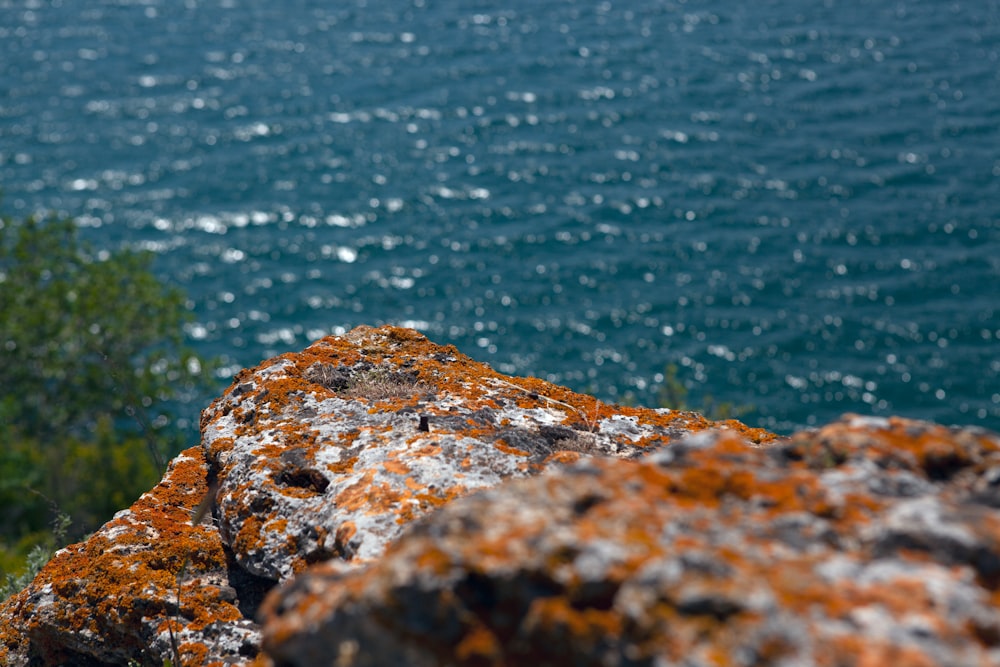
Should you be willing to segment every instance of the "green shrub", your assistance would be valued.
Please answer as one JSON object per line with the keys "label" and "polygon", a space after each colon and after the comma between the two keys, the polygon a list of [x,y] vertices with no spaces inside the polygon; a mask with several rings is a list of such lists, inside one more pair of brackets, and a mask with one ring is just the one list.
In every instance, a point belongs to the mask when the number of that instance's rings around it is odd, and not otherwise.
{"label": "green shrub", "polygon": [[693,410],[712,420],[720,420],[737,419],[753,412],[755,408],[749,404],[734,404],[730,402],[719,402],[709,394],[703,396],[700,404],[692,406],[689,402],[689,392],[687,388],[678,376],[678,368],[676,364],[669,364],[664,370],[664,379],[657,389],[656,400],[656,406],[684,411]]}
{"label": "green shrub", "polygon": [[7,573],[0,582],[0,602],[26,587],[51,557],[61,543],[65,541],[66,534],[71,524],[71,520],[67,515],[59,514],[53,522],[51,531],[39,533],[22,538],[22,542],[31,543],[30,549],[24,544],[16,545],[11,553],[0,543],[0,566],[6,562],[7,567],[0,568]]}
{"label": "green shrub", "polygon": [[[215,362],[206,361],[184,345],[183,324],[191,317],[183,291],[163,284],[151,270],[152,253],[125,250],[101,251],[80,240],[73,220],[1,217],[0,222],[0,468],[0,578],[24,566],[29,553],[55,546],[65,537],[78,538],[92,531],[154,484],[163,472],[165,458],[176,454],[193,435],[177,427],[176,413],[184,398],[203,395],[212,387]],[[58,538],[49,526],[60,514],[68,516],[73,527]]]}

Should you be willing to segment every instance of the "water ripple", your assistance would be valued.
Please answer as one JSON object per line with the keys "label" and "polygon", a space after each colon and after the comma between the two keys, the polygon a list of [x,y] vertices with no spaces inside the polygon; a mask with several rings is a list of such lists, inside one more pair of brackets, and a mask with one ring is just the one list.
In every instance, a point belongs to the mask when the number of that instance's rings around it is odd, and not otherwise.
{"label": "water ripple", "polygon": [[187,333],[207,352],[228,355],[232,369],[361,323],[396,322],[421,329],[511,373],[536,374],[614,399],[651,400],[672,363],[696,400],[704,394],[757,408],[747,421],[782,430],[833,418],[843,411],[904,414],[1000,427],[997,296],[992,286],[1000,275],[1000,162],[992,148],[1000,138],[1000,1],[929,6],[912,1],[858,5],[643,0],[624,4],[518,0],[498,8],[481,3],[289,3],[41,2],[0,0],[0,178],[9,212],[55,207],[77,216],[88,238],[103,246],[131,245],[158,253],[158,269],[190,291],[197,318]]}

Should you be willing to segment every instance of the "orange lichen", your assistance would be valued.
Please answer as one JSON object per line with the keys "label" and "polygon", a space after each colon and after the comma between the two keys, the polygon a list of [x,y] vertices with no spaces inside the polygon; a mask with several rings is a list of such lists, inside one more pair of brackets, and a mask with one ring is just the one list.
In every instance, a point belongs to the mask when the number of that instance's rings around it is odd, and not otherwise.
{"label": "orange lichen", "polygon": [[[418,555],[415,563],[416,567],[430,572],[439,576],[447,574],[455,566],[450,556],[440,549],[429,548],[424,550]],[[391,554],[392,547],[388,550]]]}
{"label": "orange lichen", "polygon": [[524,624],[529,631],[543,633],[548,641],[559,643],[581,642],[585,645],[598,643],[601,638],[617,636],[621,629],[621,617],[612,610],[603,610],[590,607],[576,608],[564,597],[536,598],[529,607]]}
{"label": "orange lichen", "polygon": [[352,429],[348,431],[338,434],[339,444],[344,447],[347,448],[351,447],[360,435],[361,431],[358,429]]}
{"label": "orange lichen", "polygon": [[288,523],[287,519],[274,519],[266,522],[263,527],[263,530],[268,531],[277,532],[284,531],[286,528]]}
{"label": "orange lichen", "polygon": [[352,471],[358,460],[358,456],[353,456],[346,459],[333,463],[327,464],[327,469],[336,474],[344,474]]}
{"label": "orange lichen", "polygon": [[451,488],[440,490],[435,494],[425,493],[417,493],[414,497],[424,504],[436,507],[441,506],[462,495],[464,495],[463,490],[458,487],[449,487]]}
{"label": "orange lichen", "polygon": [[233,548],[245,553],[254,551],[263,545],[261,538],[261,528],[266,524],[266,518],[252,515],[245,519],[233,540]]}
{"label": "orange lichen", "polygon": [[506,454],[521,457],[526,457],[530,456],[530,453],[510,446],[501,440],[499,440],[493,443],[493,447]]}
{"label": "orange lichen", "polygon": [[352,521],[346,521],[341,524],[338,527],[335,534],[335,543],[341,552],[345,552],[348,544],[357,533],[357,525]]}
{"label": "orange lichen", "polygon": [[483,625],[477,624],[469,630],[455,647],[455,657],[467,664],[504,664],[500,658],[502,644],[496,635]]}
{"label": "orange lichen", "polygon": [[390,459],[384,462],[382,468],[388,472],[401,475],[405,475],[409,474],[410,470],[409,466],[399,461]]}
{"label": "orange lichen", "polygon": [[556,464],[567,464],[575,462],[579,460],[581,456],[580,451],[562,450],[554,452],[543,461],[543,465]]}
{"label": "orange lichen", "polygon": [[359,480],[339,493],[334,500],[336,506],[345,510],[356,510],[365,506],[368,499],[372,493],[372,483],[375,473],[373,470],[367,470]]}
{"label": "orange lichen", "polygon": [[206,659],[208,654],[208,650],[206,646],[198,643],[189,642],[180,645],[178,648],[180,655],[180,663],[186,665],[208,665]]}
{"label": "orange lichen", "polygon": [[209,452],[211,457],[217,460],[220,455],[233,449],[235,443],[232,438],[218,438],[213,441]]}
{"label": "orange lichen", "polygon": [[432,443],[428,443],[417,448],[412,448],[408,450],[408,454],[409,458],[417,458],[438,456],[442,451],[441,446]]}
{"label": "orange lichen", "polygon": [[674,490],[681,497],[688,498],[703,506],[709,507],[714,506],[726,495],[731,495],[741,499],[747,499],[754,491],[754,477],[752,473],[745,471],[720,469],[716,467],[699,467],[684,469],[676,480]]}
{"label": "orange lichen", "polygon": [[[5,645],[12,631],[29,635],[46,632],[40,624],[58,623],[65,634],[83,633],[125,643],[142,634],[139,627],[147,615],[167,619],[168,602],[180,587],[183,621],[189,630],[196,631],[212,623],[233,621],[242,617],[238,609],[222,598],[217,587],[200,586],[195,583],[204,573],[225,572],[227,562],[218,533],[208,527],[190,525],[191,514],[207,491],[205,463],[201,448],[195,447],[186,451],[174,461],[163,482],[133,504],[130,514],[114,519],[86,542],[74,545],[58,553],[43,569],[34,582],[35,587],[50,583],[59,602],[51,618],[28,613],[25,625],[16,629],[0,625],[0,637]],[[27,599],[15,599],[15,603],[27,604]]]}

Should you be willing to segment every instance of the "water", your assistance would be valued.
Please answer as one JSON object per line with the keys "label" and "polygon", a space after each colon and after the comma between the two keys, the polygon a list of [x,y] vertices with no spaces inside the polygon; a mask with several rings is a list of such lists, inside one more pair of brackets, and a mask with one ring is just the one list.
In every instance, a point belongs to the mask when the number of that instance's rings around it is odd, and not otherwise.
{"label": "water", "polygon": [[904,415],[1000,429],[1000,0],[938,2],[633,0],[625,2],[427,0],[351,2],[0,0],[0,178],[6,214],[54,208],[78,218],[88,238],[105,247],[135,246],[156,251],[158,273],[189,291],[197,319],[187,332],[201,352],[226,355],[230,371],[362,323],[411,325],[507,373],[537,375],[612,400],[652,401],[667,366],[674,363],[696,406],[705,396],[755,408],[744,421],[784,432],[851,412]]}

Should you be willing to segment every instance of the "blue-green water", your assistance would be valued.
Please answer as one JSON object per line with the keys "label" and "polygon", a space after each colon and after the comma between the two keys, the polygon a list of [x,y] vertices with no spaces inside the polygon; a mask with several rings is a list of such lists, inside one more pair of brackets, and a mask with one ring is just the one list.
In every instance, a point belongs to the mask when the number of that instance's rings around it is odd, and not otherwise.
{"label": "blue-green water", "polygon": [[631,0],[627,2],[410,0],[332,2],[239,0],[0,0],[0,182],[7,214],[53,208],[78,217],[88,238],[103,246],[138,245],[158,252],[157,271],[189,291],[197,317],[189,335],[206,354],[225,354],[233,369],[359,324],[397,323],[415,327],[505,372],[537,375],[617,401],[629,393],[648,403],[667,364],[676,364],[695,404],[705,395],[757,408],[745,421],[781,431],[833,419],[845,412],[898,414],[1000,429],[1000,1]]}

